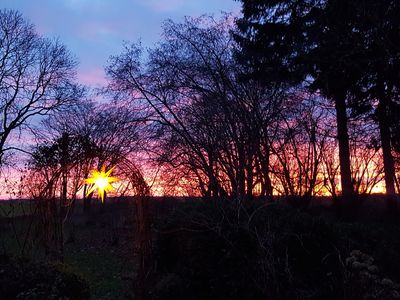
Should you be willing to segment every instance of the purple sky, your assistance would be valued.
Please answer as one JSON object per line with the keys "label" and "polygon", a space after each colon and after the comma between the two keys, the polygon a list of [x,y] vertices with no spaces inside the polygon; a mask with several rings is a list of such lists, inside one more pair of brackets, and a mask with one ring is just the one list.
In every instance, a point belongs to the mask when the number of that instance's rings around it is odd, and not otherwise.
{"label": "purple sky", "polygon": [[161,27],[162,22],[169,18],[177,22],[182,21],[184,16],[199,16],[203,14],[213,14],[217,16],[222,12],[240,13],[240,3],[233,0],[1,0],[0,8],[15,9],[19,11],[36,26],[38,32],[48,37],[58,37],[76,57],[79,62],[78,77],[81,83],[93,86],[101,85],[105,81],[103,69],[110,55],[115,55],[121,53],[123,41],[136,41],[140,38],[144,46],[151,46],[160,39]]}

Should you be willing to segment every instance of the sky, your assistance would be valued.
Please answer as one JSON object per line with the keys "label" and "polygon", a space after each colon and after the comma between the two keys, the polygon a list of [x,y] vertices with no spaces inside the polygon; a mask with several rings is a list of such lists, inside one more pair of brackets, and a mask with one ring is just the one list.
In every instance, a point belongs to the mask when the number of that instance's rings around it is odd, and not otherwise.
{"label": "sky", "polygon": [[185,16],[199,16],[203,14],[212,14],[217,17],[223,12],[230,12],[237,15],[240,13],[240,2],[232,0],[1,0],[0,8],[14,9],[18,11],[35,25],[38,32],[44,36],[52,38],[59,38],[67,47],[76,58],[79,63],[78,70],[78,79],[81,83],[94,87],[99,87],[105,83],[104,68],[110,55],[118,55],[122,50],[123,41],[134,42],[140,40],[144,46],[149,47],[161,39],[161,27],[164,20],[169,19],[179,22],[183,20]]}

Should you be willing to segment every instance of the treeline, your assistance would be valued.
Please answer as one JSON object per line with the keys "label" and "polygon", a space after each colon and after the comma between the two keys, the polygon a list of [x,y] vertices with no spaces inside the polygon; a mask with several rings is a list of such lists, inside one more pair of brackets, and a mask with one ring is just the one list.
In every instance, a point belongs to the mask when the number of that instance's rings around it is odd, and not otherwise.
{"label": "treeline", "polygon": [[[68,71],[50,76],[49,69],[43,69],[51,56],[44,55],[43,61],[28,60],[34,70],[42,70],[37,75],[32,71],[26,73],[17,50],[26,38],[18,32],[30,31],[35,37],[34,28],[16,12],[1,11],[0,33],[1,49],[0,65],[2,124],[0,153],[4,158],[9,140],[8,131],[16,132],[28,126],[35,115],[52,114],[36,130],[38,144],[33,150],[23,185],[35,197],[43,196],[43,191],[62,198],[76,198],[90,169],[117,165],[116,171],[124,178],[134,169],[134,174],[141,174],[136,165],[159,170],[155,182],[169,193],[184,195],[199,195],[209,198],[225,197],[243,200],[258,196],[270,198],[276,195],[299,196],[309,199],[315,196],[331,196],[335,199],[342,195],[351,203],[355,196],[378,191],[385,184],[390,206],[394,207],[399,190],[400,152],[400,132],[398,88],[400,72],[399,5],[396,1],[292,1],[243,1],[243,15],[239,20],[228,14],[219,19],[211,17],[187,18],[182,23],[164,22],[162,40],[148,50],[138,43],[126,44],[123,53],[111,57],[106,68],[108,84],[99,94],[111,100],[108,104],[97,104],[88,100],[90,94],[81,86],[67,82],[76,64],[66,55]],[[37,43],[47,43],[56,47],[59,43],[37,37]],[[44,95],[25,106],[20,105],[37,95]],[[129,191],[129,182],[121,183],[120,191]],[[21,88],[18,80],[29,83],[31,89]],[[66,99],[53,104],[49,99]],[[12,123],[12,116],[22,121]]]}
{"label": "treeline", "polygon": [[[396,72],[398,55],[397,20],[389,18],[398,8],[393,3],[363,4],[368,6],[335,1],[243,1],[243,18],[235,20],[230,16],[217,20],[211,18],[187,19],[179,25],[170,21],[164,24],[164,41],[146,52],[138,45],[127,45],[124,53],[111,59],[107,72],[111,81],[109,88],[125,99],[130,98],[130,104],[152,113],[157,130],[158,158],[170,178],[175,175],[175,184],[182,183],[208,197],[230,196],[239,199],[255,196],[290,195],[311,197],[317,195],[344,195],[350,203],[355,194],[370,193],[376,185],[385,181],[387,194],[393,196],[399,187],[395,172],[395,157],[398,152],[398,110]],[[383,79],[384,94],[377,93],[377,77]],[[387,40],[374,40],[381,33]],[[382,64],[386,68],[381,73],[377,66]],[[351,22],[342,29],[341,23]]]}
{"label": "treeline", "polygon": [[306,84],[309,90],[320,93],[335,105],[336,122],[342,193],[345,198],[354,199],[354,181],[352,177],[351,151],[349,133],[349,115],[364,116],[371,118],[378,126],[378,144],[382,151],[385,186],[389,204],[394,207],[395,184],[396,178],[393,151],[398,150],[398,119],[399,103],[398,99],[399,67],[399,21],[397,17],[400,5],[395,1],[351,1],[326,1],[243,1],[243,18],[238,21],[239,31],[237,39],[242,47],[241,60],[250,67],[252,75],[264,77],[266,82],[283,82],[291,84]]}

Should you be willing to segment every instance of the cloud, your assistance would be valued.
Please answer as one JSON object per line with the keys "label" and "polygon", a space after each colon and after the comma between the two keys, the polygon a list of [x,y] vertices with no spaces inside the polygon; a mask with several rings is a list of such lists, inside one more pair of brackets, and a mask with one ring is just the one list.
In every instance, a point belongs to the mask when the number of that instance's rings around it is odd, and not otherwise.
{"label": "cloud", "polygon": [[79,70],[77,75],[79,82],[85,85],[90,86],[96,87],[105,86],[105,85],[107,81],[105,77],[105,73],[103,69],[98,67],[93,67],[89,69],[81,69]]}
{"label": "cloud", "polygon": [[104,9],[105,7],[109,2],[110,1],[104,0],[63,0],[64,6],[69,9],[76,12],[80,12],[87,11],[87,9],[95,10]]}
{"label": "cloud", "polygon": [[185,2],[184,0],[166,0],[168,1],[162,0],[147,0],[145,4],[147,6],[152,10],[159,13],[172,12],[178,10],[184,6]]}
{"label": "cloud", "polygon": [[82,38],[94,40],[98,37],[104,37],[104,38],[108,35],[112,34],[117,31],[116,30],[115,25],[110,22],[88,21],[81,22],[80,27],[80,29],[81,29],[78,34]]}

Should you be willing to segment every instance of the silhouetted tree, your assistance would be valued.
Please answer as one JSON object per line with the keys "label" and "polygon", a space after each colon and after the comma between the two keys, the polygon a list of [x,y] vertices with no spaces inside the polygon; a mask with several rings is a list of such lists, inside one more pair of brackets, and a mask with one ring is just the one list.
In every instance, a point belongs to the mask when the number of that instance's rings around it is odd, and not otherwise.
{"label": "silhouetted tree", "polygon": [[367,63],[363,70],[363,78],[360,80],[361,92],[356,93],[356,97],[362,99],[367,102],[370,106],[375,108],[374,114],[379,126],[380,140],[383,156],[383,163],[387,200],[389,211],[394,211],[398,208],[395,199],[395,168],[392,151],[395,143],[394,135],[399,122],[399,116],[394,113],[399,102],[400,74],[400,34],[399,30],[400,22],[398,16],[400,13],[400,3],[396,1],[388,0],[378,2],[368,1],[361,1],[357,5],[354,18],[357,22],[355,27],[357,31],[363,34],[362,47],[365,49],[363,58]]}
{"label": "silhouetted tree", "polygon": [[29,126],[30,120],[37,116],[42,116],[58,109],[76,99],[81,95],[81,89],[73,82],[76,64],[67,49],[57,40],[50,40],[42,37],[37,34],[33,25],[24,19],[19,12],[9,10],[0,10],[0,166],[5,152],[16,148],[10,140],[15,132]]}
{"label": "silhouetted tree", "polygon": [[90,101],[86,100],[56,115],[50,117],[43,122],[43,126],[47,129],[39,136],[41,140],[47,142],[57,136],[67,133],[78,140],[82,151],[76,161],[73,168],[70,170],[74,175],[69,181],[70,190],[69,194],[74,200],[76,197],[76,193],[81,190],[83,194],[85,213],[90,210],[92,195],[86,195],[87,186],[83,184],[83,179],[88,177],[92,169],[110,168],[116,165],[123,159],[130,158],[138,152],[144,142],[139,141],[139,129],[142,123],[142,119],[137,112],[133,111],[126,107],[114,105],[113,103],[98,105]]}
{"label": "silhouetted tree", "polygon": [[[74,136],[64,131],[61,136],[58,137],[51,143],[39,145],[33,153],[30,165],[30,176],[42,179],[42,184],[36,187],[36,196],[32,195],[38,202],[38,211],[42,226],[41,231],[46,252],[55,258],[62,261],[64,256],[64,223],[66,222],[68,213],[72,206],[72,201],[68,201],[68,183],[70,171],[85,159],[85,140],[78,136]],[[32,187],[28,179],[27,184]]]}
{"label": "silhouetted tree", "polygon": [[358,195],[370,194],[375,187],[382,181],[384,180],[383,161],[383,156],[379,146],[379,129],[376,123],[367,115],[357,115],[349,117],[349,131],[351,155],[351,165],[352,177],[355,193]]}
{"label": "silhouetted tree", "polygon": [[310,0],[288,1],[263,0],[253,1],[243,0],[243,16],[238,22],[240,32],[236,36],[242,48],[242,54],[238,56],[241,62],[249,65],[255,76],[268,83],[275,82],[286,82],[293,85],[310,81],[307,85],[313,90],[321,93],[334,101],[336,109],[337,126],[342,192],[344,197],[351,201],[353,193],[353,187],[351,178],[349,141],[347,123],[347,108],[346,99],[358,75],[359,61],[359,48],[355,47],[354,42],[361,37],[361,33],[352,31],[353,26],[352,17],[354,2],[340,1],[318,1]]}
{"label": "silhouetted tree", "polygon": [[[129,97],[131,105],[148,111],[148,116],[156,125],[158,136],[159,161],[170,166],[181,174],[180,178],[196,184],[203,195],[213,197],[230,195],[236,199],[251,197],[257,180],[268,181],[269,165],[262,156],[269,155],[269,149],[264,148],[260,151],[261,140],[272,120],[278,102],[270,101],[275,91],[267,89],[254,81],[240,83],[238,78],[243,70],[232,58],[236,45],[230,34],[232,18],[228,16],[218,21],[212,18],[187,19],[183,24],[177,24],[169,21],[164,24],[165,40],[153,49],[149,50],[147,60],[142,59],[142,49],[137,45],[127,46],[124,53],[111,59],[107,72],[110,79],[110,89],[116,93],[123,93],[123,99]],[[260,167],[261,162],[263,171],[255,175],[255,169]],[[269,147],[266,143],[262,145]]]}
{"label": "silhouetted tree", "polygon": [[[351,196],[352,192],[349,139],[348,128],[348,109],[354,114],[364,114],[375,107],[375,116],[379,126],[385,176],[386,190],[391,207],[396,206],[393,201],[395,174],[391,143],[396,121],[391,116],[390,110],[397,100],[399,76],[399,22],[398,18],[400,6],[396,1],[350,1],[336,0],[316,1],[310,0],[288,1],[247,1],[243,0],[243,18],[238,21],[240,32],[237,36],[243,51],[239,57],[242,62],[251,66],[253,73],[268,82],[281,81],[288,82],[292,84],[304,81],[313,90],[318,91],[334,101],[336,109],[342,188],[344,196]],[[282,75],[274,79],[274,74]]]}
{"label": "silhouetted tree", "polygon": [[328,123],[332,121],[331,114],[331,110],[325,107],[323,102],[327,101],[322,97],[310,94],[305,91],[300,90],[290,98],[291,106],[280,112],[281,116],[277,121],[276,135],[272,140],[273,162],[274,160],[273,172],[274,176],[279,182],[275,187],[279,194],[294,196],[301,196],[308,202],[312,196],[321,195],[321,190],[324,186],[323,167],[323,158],[329,147],[332,142],[332,136],[335,130]]}

